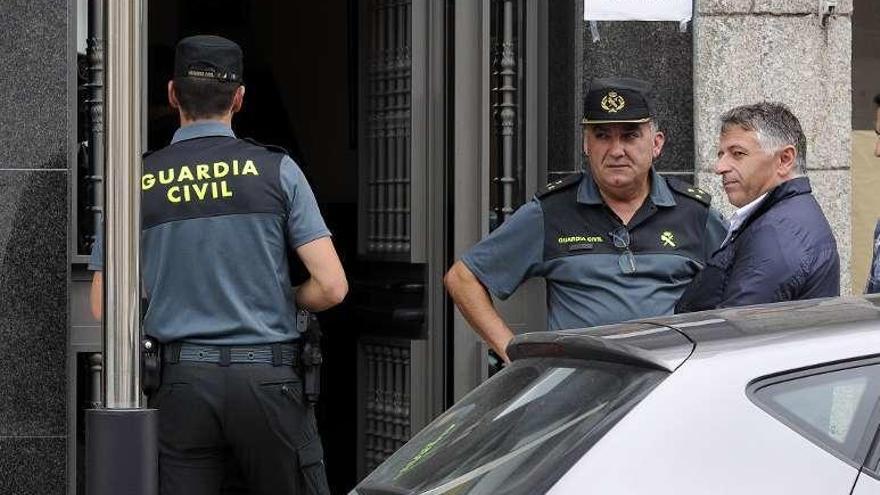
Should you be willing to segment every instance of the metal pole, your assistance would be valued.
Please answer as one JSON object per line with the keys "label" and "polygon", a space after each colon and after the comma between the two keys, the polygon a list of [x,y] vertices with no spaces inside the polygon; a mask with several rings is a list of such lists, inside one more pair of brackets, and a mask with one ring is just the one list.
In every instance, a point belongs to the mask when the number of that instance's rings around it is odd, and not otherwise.
{"label": "metal pole", "polygon": [[105,167],[104,318],[105,408],[87,410],[86,423],[87,463],[86,490],[88,495],[153,495],[158,492],[157,411],[146,409],[140,387],[140,286],[139,268],[140,230],[140,192],[142,105],[142,17],[144,4],[142,0],[106,0],[104,11],[106,18],[106,102]]}
{"label": "metal pole", "polygon": [[105,148],[106,165],[105,216],[106,233],[105,242],[105,360],[106,380],[105,407],[110,408],[137,408],[143,406],[140,384],[139,350],[140,334],[139,249],[140,230],[141,92],[141,0],[108,0],[106,7],[107,23],[106,78],[107,82],[106,109],[107,122]]}

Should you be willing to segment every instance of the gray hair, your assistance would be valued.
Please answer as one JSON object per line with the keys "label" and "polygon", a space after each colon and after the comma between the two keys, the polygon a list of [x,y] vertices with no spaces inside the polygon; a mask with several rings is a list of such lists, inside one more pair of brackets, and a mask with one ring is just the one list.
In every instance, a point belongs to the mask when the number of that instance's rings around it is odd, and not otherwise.
{"label": "gray hair", "polygon": [[798,175],[806,172],[806,138],[799,121],[787,106],[781,103],[764,101],[750,105],[740,106],[727,111],[720,117],[722,134],[732,127],[736,126],[748,131],[754,131],[761,146],[766,152],[775,152],[789,145],[796,149],[795,171]]}

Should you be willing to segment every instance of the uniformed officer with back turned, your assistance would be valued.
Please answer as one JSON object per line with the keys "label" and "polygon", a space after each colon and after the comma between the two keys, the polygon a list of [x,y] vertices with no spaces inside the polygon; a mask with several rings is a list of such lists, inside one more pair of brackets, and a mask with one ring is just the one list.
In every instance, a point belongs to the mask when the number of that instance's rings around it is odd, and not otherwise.
{"label": "uniformed officer with back turned", "polygon": [[[297,308],[319,312],[340,303],[348,290],[345,275],[312,192],[299,167],[280,149],[237,138],[230,127],[233,115],[241,109],[245,90],[242,84],[242,51],[235,42],[216,36],[195,36],[182,39],[176,47],[174,77],[168,84],[168,101],[179,112],[180,126],[169,146],[144,157],[142,178],[142,277],[148,306],[143,321],[144,332],[161,343],[163,367],[160,387],[150,397],[150,406],[159,409],[160,491],[163,495],[212,495],[231,492],[229,473],[238,473],[250,494],[328,494],[322,450],[312,409],[304,396],[299,372],[302,340],[296,326]],[[293,256],[300,258],[310,276],[294,291],[288,270]],[[91,268],[101,269],[100,249],[95,251]],[[100,273],[95,274],[96,288],[101,286]]]}
{"label": "uniformed officer with back turned", "polygon": [[589,161],[588,170],[549,185],[532,200],[519,208],[507,221],[462,256],[445,275],[446,288],[465,318],[495,352],[507,361],[505,349],[513,335],[492,304],[491,295],[505,300],[529,277],[544,277],[547,282],[548,325],[551,330],[594,326],[637,318],[670,314],[682,292],[723,239],[727,229],[719,214],[709,207],[710,195],[679,180],[662,178],[651,166],[664,146],[664,134],[658,130],[651,86],[642,80],[620,78],[592,80],[584,104],[584,149]]}

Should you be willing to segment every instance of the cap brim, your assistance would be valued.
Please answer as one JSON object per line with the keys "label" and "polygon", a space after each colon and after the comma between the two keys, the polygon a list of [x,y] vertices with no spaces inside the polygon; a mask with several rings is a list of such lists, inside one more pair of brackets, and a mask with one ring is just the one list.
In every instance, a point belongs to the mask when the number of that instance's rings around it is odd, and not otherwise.
{"label": "cap brim", "polygon": [[637,119],[608,120],[596,120],[582,119],[581,124],[603,124],[626,123],[645,123],[651,121],[650,116],[645,118]]}

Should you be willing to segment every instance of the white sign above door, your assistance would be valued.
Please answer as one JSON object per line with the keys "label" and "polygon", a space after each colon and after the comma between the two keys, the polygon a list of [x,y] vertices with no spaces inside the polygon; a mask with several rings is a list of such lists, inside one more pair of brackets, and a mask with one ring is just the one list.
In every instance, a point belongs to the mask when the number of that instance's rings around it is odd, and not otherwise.
{"label": "white sign above door", "polygon": [[589,21],[669,21],[686,22],[692,20],[693,0],[584,0],[584,20]]}

